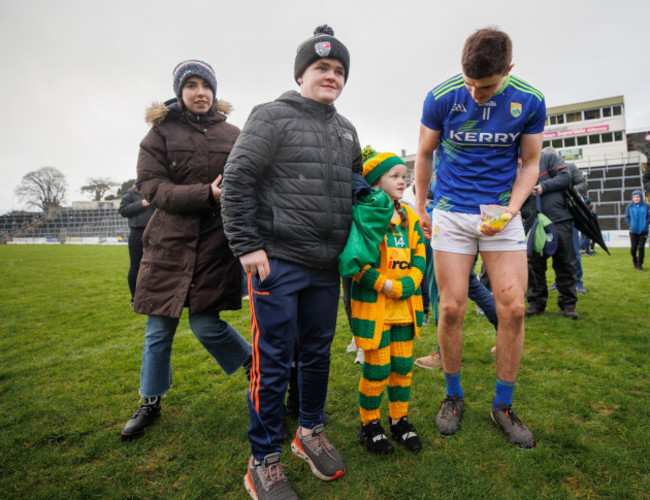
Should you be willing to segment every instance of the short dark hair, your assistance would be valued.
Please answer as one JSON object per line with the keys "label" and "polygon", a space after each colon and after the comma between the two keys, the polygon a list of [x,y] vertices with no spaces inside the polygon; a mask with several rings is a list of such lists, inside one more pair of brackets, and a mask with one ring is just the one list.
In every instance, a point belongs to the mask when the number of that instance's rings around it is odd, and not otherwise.
{"label": "short dark hair", "polygon": [[462,54],[462,65],[463,73],[470,78],[477,79],[487,78],[497,74],[502,75],[506,73],[512,61],[512,42],[509,36],[504,32],[494,27],[487,27],[476,31],[466,40]]}

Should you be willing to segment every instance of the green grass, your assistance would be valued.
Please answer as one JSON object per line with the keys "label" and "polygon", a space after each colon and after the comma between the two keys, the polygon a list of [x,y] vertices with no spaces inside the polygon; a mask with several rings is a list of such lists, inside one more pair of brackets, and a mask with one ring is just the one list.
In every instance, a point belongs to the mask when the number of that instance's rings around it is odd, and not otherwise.
{"label": "green grass", "polygon": [[[248,456],[246,382],[242,372],[226,377],[190,332],[185,315],[181,322],[173,350],[174,386],[163,402],[163,416],[139,441],[121,442],[119,431],[137,407],[140,363],[145,318],[130,311],[126,277],[128,258],[126,247],[74,246],[0,246],[0,302],[2,309],[0,339],[0,496],[4,498],[246,498],[242,480]],[[546,314],[528,320],[524,357],[515,392],[515,409],[535,434],[539,445],[527,452],[510,445],[488,417],[494,387],[493,328],[469,306],[464,328],[463,381],[467,409],[458,434],[445,439],[436,432],[434,418],[444,394],[443,374],[415,368],[410,416],[424,440],[424,450],[414,455],[401,448],[389,456],[370,456],[355,439],[359,421],[356,399],[359,367],[353,364],[354,355],[344,352],[350,337],[342,307],[334,342],[327,412],[333,417],[327,433],[346,459],[348,473],[331,484],[319,482],[285,444],[283,458],[293,487],[302,498],[380,499],[451,498],[650,498],[648,456],[650,448],[650,385],[648,381],[650,274],[633,270],[627,249],[613,249],[611,258],[603,253],[583,260],[588,294],[579,296],[580,321],[566,320],[551,300]],[[247,302],[242,310],[222,315],[250,339]],[[436,346],[435,327],[427,326],[414,348],[419,357]]]}

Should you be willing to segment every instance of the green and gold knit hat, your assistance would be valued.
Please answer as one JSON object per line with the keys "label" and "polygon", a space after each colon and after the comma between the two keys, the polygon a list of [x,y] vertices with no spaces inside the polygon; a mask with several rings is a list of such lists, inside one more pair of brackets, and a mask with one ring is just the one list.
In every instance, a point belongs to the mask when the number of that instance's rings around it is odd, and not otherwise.
{"label": "green and gold knit hat", "polygon": [[363,168],[363,175],[367,182],[372,185],[379,180],[381,176],[388,172],[392,168],[397,165],[406,163],[399,157],[393,153],[378,153],[372,148],[368,146],[362,150]]}

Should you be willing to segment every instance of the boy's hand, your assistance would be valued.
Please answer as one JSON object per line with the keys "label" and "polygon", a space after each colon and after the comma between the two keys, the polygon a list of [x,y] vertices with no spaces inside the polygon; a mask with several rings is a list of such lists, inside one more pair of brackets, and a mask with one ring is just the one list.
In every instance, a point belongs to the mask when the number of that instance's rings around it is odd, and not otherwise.
{"label": "boy's hand", "polygon": [[256,251],[240,256],[239,260],[245,272],[249,274],[257,275],[262,282],[270,273],[270,266],[267,255],[264,249],[261,249]]}

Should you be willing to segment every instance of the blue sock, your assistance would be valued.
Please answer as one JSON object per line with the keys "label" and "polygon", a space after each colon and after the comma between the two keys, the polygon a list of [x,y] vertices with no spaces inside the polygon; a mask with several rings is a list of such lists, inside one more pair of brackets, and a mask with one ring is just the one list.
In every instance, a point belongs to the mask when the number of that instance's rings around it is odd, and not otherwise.
{"label": "blue sock", "polygon": [[464,395],[461,388],[460,379],[460,371],[453,374],[444,373],[445,378],[447,387],[447,395],[452,396],[458,394],[460,399],[464,399]]}
{"label": "blue sock", "polygon": [[514,391],[515,382],[506,382],[502,380],[497,377],[495,387],[496,391],[495,396],[493,402],[493,409],[498,409],[501,402],[507,405],[511,405],[512,399],[512,395]]}

